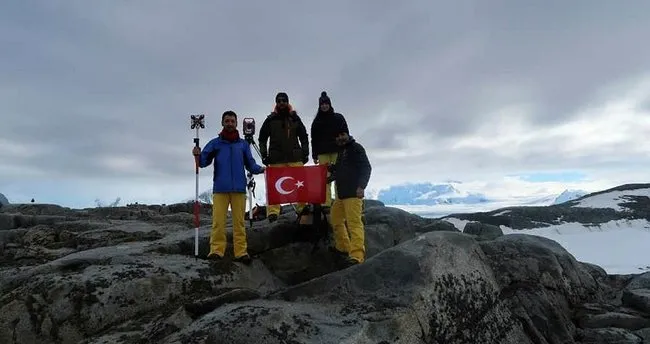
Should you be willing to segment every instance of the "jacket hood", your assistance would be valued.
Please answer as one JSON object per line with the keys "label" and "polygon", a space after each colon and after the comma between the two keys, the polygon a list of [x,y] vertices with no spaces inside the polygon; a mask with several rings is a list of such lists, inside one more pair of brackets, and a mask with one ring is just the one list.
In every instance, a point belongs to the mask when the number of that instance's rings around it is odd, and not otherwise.
{"label": "jacket hood", "polygon": [[[291,104],[287,104],[288,110],[287,108],[288,113],[290,113],[294,112],[294,109],[292,105]],[[272,113],[276,115],[279,114],[278,110],[277,105],[274,105],[272,112]]]}

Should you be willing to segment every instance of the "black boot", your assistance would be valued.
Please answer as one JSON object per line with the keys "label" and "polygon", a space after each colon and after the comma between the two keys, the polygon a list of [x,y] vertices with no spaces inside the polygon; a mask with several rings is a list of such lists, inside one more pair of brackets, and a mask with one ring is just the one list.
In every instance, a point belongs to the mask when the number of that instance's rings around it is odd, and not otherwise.
{"label": "black boot", "polygon": [[238,258],[234,258],[233,261],[236,262],[241,262],[245,264],[245,265],[249,265],[253,262],[252,261],[251,257],[247,254],[243,256]]}
{"label": "black boot", "polygon": [[344,258],[343,263],[343,268],[347,268],[355,265],[360,264],[360,262],[353,258],[349,256],[348,256]]}

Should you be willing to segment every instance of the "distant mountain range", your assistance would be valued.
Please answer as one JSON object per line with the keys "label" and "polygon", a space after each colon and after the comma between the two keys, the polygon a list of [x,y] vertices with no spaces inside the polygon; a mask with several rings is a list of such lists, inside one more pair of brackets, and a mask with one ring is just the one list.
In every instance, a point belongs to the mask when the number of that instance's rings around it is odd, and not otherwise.
{"label": "distant mountain range", "polygon": [[451,204],[473,204],[489,202],[489,200],[484,194],[465,192],[458,189],[451,183],[436,184],[430,183],[406,183],[408,184],[395,185],[379,190],[376,195],[376,199],[388,205],[428,205]]}
{"label": "distant mountain range", "polygon": [[[451,205],[465,204],[469,205],[476,204],[484,204],[497,201],[489,196],[482,193],[464,191],[457,187],[460,182],[453,182],[436,184],[427,182],[421,183],[408,183],[390,186],[390,187],[378,190],[369,190],[369,198],[376,199],[387,205],[416,205],[420,206]],[[530,199],[523,202],[538,205],[560,204],[584,196],[588,192],[581,190],[572,190],[568,189],[559,194],[551,194]]]}
{"label": "distant mountain range", "polygon": [[[382,201],[385,205],[444,208],[460,206],[472,209],[481,209],[498,207],[508,205],[525,205],[532,206],[558,204],[573,200],[588,193],[584,191],[567,189],[558,194],[544,194],[524,195],[506,199],[502,197],[494,197],[482,193],[463,190],[462,182],[456,181],[448,181],[441,183],[422,182],[418,183],[408,183],[393,185],[386,188],[366,190],[366,198]],[[211,203],[211,189],[207,189],[198,196],[202,202]],[[258,192],[254,203],[265,204],[264,193]]]}

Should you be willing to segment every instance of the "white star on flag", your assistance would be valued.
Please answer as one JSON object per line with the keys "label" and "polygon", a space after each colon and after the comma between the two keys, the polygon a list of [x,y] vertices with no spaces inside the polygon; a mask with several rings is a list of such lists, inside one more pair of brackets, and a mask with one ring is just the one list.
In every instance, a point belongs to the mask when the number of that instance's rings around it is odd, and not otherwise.
{"label": "white star on flag", "polygon": [[304,187],[304,181],[297,181],[296,184],[295,184],[297,188]]}

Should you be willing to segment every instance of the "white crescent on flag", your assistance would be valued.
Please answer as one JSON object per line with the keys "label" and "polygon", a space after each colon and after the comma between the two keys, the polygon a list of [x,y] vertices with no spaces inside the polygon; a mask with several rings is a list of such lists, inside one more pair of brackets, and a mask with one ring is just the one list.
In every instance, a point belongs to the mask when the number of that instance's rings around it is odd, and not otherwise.
{"label": "white crescent on flag", "polygon": [[275,184],[275,188],[278,193],[285,195],[289,194],[295,191],[295,189],[289,191],[285,190],[282,188],[282,184],[285,180],[292,179],[294,178],[292,177],[286,176],[278,179]]}

